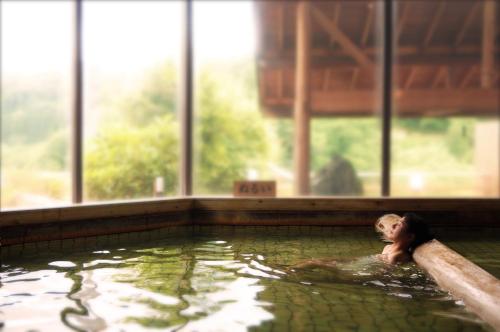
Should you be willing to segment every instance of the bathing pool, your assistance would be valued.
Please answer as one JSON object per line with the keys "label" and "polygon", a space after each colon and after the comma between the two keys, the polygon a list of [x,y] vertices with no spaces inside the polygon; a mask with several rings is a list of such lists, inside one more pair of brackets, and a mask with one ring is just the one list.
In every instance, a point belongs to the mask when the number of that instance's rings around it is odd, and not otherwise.
{"label": "bathing pool", "polygon": [[[490,330],[488,326],[447,293],[440,290],[427,275],[413,264],[391,267],[372,262],[367,256],[380,252],[384,245],[371,228],[289,226],[271,227],[188,226],[147,232],[31,244],[10,249],[3,248],[0,293],[0,317],[5,331],[57,331],[61,330],[108,331],[170,330],[175,331],[464,331]],[[500,232],[496,229],[458,229],[436,230],[439,239],[497,277],[500,277]],[[320,257],[335,257],[341,260],[356,256],[366,258],[337,270],[288,271],[288,267],[302,260]]]}

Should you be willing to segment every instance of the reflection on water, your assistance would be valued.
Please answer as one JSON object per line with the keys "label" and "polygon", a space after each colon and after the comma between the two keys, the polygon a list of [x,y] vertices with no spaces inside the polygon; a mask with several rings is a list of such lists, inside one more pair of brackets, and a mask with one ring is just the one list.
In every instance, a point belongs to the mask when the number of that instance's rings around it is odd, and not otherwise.
{"label": "reflection on water", "polygon": [[[337,230],[331,233],[312,236],[283,234],[222,236],[214,230],[194,237],[176,237],[143,246],[131,245],[114,248],[95,248],[86,252],[40,256],[4,265],[1,274],[0,307],[7,331],[36,329],[50,331],[71,329],[92,331],[113,330],[131,331],[157,329],[175,331],[313,330],[323,331],[338,330],[433,330],[448,331],[488,329],[479,319],[464,308],[463,304],[438,289],[428,276],[414,265],[391,266],[375,261],[371,255],[383,247],[374,234],[363,232],[356,233]],[[290,272],[287,268],[301,260],[321,257],[339,257],[338,269],[319,269]],[[353,260],[347,257],[360,257]]]}
{"label": "reflection on water", "polygon": [[32,271],[21,268],[10,268],[2,269],[1,277],[2,283],[0,290],[0,309],[5,326],[5,331],[23,331],[33,328],[44,331],[54,330],[53,331],[66,329],[60,318],[59,314],[64,308],[73,306],[72,301],[66,297],[73,284],[72,280],[67,277],[64,272],[48,269],[41,269]]}

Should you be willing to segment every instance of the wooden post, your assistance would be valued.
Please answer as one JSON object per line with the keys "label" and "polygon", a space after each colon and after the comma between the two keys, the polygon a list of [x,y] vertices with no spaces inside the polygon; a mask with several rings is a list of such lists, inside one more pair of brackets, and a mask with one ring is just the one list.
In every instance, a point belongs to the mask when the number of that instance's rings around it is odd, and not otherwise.
{"label": "wooden post", "polygon": [[483,9],[483,28],[482,51],[481,85],[482,88],[490,88],[492,85],[494,77],[494,57],[495,35],[495,25],[496,3],[495,1],[485,1]]}
{"label": "wooden post", "polygon": [[310,65],[310,5],[307,1],[301,1],[297,3],[297,8],[296,53],[295,78],[294,129],[294,165],[295,195],[305,195],[309,194],[309,190],[310,130],[310,113],[309,111],[310,97],[309,83]]}

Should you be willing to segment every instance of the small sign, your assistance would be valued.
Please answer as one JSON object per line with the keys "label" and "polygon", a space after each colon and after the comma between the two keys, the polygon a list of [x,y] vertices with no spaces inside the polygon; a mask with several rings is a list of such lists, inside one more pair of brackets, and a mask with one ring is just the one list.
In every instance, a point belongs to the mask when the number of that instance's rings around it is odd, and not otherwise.
{"label": "small sign", "polygon": [[276,181],[235,181],[234,184],[233,195],[236,197],[276,197]]}

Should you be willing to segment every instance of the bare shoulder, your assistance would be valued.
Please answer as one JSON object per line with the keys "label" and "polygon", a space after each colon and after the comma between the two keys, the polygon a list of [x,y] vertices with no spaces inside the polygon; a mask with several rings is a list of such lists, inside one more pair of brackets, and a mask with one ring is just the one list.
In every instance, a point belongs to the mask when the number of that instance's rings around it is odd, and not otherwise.
{"label": "bare shoulder", "polygon": [[388,255],[388,259],[389,263],[394,264],[399,263],[403,263],[410,262],[412,259],[410,254],[406,252],[400,251],[398,252],[392,253]]}
{"label": "bare shoulder", "polygon": [[389,252],[390,254],[391,245],[386,245],[383,250],[382,253],[384,255],[388,254]]}

